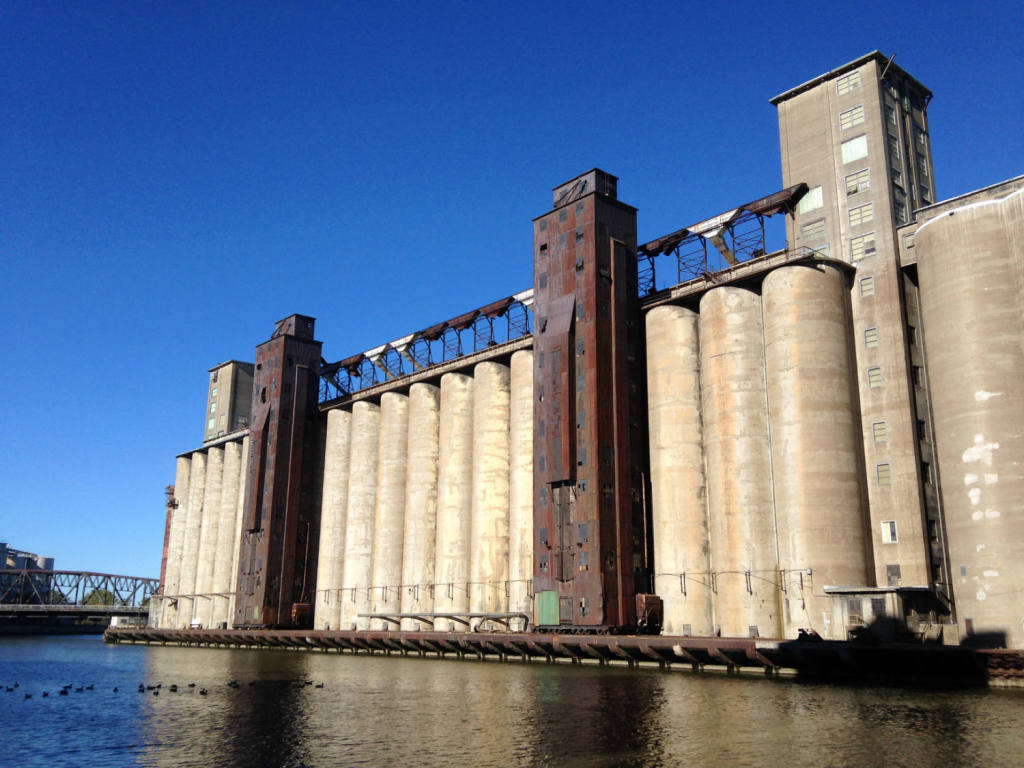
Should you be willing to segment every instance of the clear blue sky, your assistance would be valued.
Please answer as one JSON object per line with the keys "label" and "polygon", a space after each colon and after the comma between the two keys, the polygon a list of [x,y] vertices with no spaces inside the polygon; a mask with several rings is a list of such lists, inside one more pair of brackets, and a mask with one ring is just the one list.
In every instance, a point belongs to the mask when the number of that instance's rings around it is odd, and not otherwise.
{"label": "clear blue sky", "polygon": [[532,218],[550,208],[550,187],[596,165],[620,176],[619,198],[638,207],[640,239],[653,238],[781,187],[774,95],[876,48],[888,54],[936,93],[930,109],[935,172],[940,199],[1024,173],[1024,3],[1001,2],[713,4],[663,3],[313,2],[309,3],[3,2],[0,6],[0,309],[5,335],[0,350],[0,542],[56,557],[58,567],[143,575],[158,574],[164,523],[163,487],[173,481],[175,454],[201,445],[208,367],[229,358],[250,359],[277,319],[294,312],[313,315],[329,361],[366,349],[529,286]]}

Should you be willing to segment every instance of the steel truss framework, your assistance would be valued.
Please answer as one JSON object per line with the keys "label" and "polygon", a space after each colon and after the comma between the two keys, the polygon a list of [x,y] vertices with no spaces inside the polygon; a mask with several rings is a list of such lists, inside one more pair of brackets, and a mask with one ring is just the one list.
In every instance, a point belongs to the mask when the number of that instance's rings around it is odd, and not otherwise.
{"label": "steel truss framework", "polygon": [[531,311],[532,289],[497,301],[376,348],[332,363],[322,362],[319,401],[325,402],[349,395],[373,385],[398,379],[462,357],[476,353],[505,342],[525,337],[532,333]]}
{"label": "steel truss framework", "polygon": [[143,607],[159,588],[159,579],[152,579],[91,572],[47,571],[28,569],[1,569],[0,574],[0,605],[63,607],[90,605],[138,608]]}
{"label": "steel truss framework", "polygon": [[[637,248],[638,268],[638,288],[641,299],[666,288],[763,256],[766,248],[765,218],[780,213],[791,213],[808,188],[806,184],[801,183],[641,245]],[[666,260],[658,258],[667,255],[675,256],[675,268],[666,274],[666,265],[659,271],[657,266]]]}

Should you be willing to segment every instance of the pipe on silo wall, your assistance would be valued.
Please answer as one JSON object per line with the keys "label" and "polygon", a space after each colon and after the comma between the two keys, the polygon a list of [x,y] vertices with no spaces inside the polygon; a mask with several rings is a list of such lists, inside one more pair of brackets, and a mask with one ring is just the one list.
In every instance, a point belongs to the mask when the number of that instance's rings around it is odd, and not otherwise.
{"label": "pipe on silo wall", "polygon": [[341,618],[341,595],[348,492],[352,412],[336,408],[327,412],[327,422],[325,448],[316,598],[314,613],[314,629],[339,629]]}
{"label": "pipe on silo wall", "polygon": [[[168,553],[163,594],[170,596],[179,594],[180,573],[186,522],[191,464],[190,458],[178,457],[176,461],[174,508],[172,514],[171,530],[168,539]],[[158,627],[163,628],[172,628],[176,626],[177,606],[176,600],[161,600],[162,612],[158,619]]]}
{"label": "pipe on silo wall", "polygon": [[197,451],[192,453],[188,503],[182,552],[182,561],[178,592],[179,595],[190,595],[178,599],[178,608],[176,618],[178,628],[190,626],[193,616],[193,599],[191,595],[195,593],[197,568],[206,480],[207,458],[205,453]]}
{"label": "pipe on silo wall", "polygon": [[[469,613],[470,531],[472,508],[473,459],[474,379],[459,373],[448,373],[441,377],[440,395],[437,531],[435,551],[435,592],[434,613]],[[465,631],[465,625],[438,618],[435,622],[436,631]]]}
{"label": "pipe on silo wall", "polygon": [[212,619],[212,608],[213,574],[220,515],[223,480],[224,448],[216,445],[208,450],[205,488],[196,573],[195,590],[196,595],[193,610],[193,619],[198,621],[203,628],[210,628]]}
{"label": "pipe on silo wall", "polygon": [[509,470],[509,611],[533,616],[532,582],[533,572],[533,350],[521,350],[512,354],[510,362]]}
{"label": "pipe on silo wall", "polygon": [[664,601],[663,633],[671,635],[713,635],[713,625],[702,429],[697,313],[684,307],[665,305],[650,310],[645,316],[647,361],[649,434],[655,575],[655,591]]}
{"label": "pipe on silo wall", "polygon": [[380,407],[372,402],[360,401],[352,405],[350,471],[345,536],[345,552],[343,566],[340,629],[369,629],[369,620],[356,615],[371,613],[372,604],[370,589],[373,572],[374,534],[378,464],[378,445],[380,429]]}
{"label": "pipe on silo wall", "polygon": [[1004,635],[1007,648],[1024,648],[1024,501],[1024,271],[1024,190],[1003,199],[969,205],[939,215],[917,229],[916,240],[927,373],[955,603],[961,637],[970,632]]}
{"label": "pipe on silo wall", "polygon": [[[407,395],[389,391],[381,396],[377,486],[374,531],[372,587],[372,613],[399,613],[402,571],[409,421],[408,415],[409,405]],[[381,629],[394,628],[390,622],[379,621],[371,624],[372,628]]]}
{"label": "pipe on silo wall", "polygon": [[715,577],[714,612],[717,634],[728,637],[748,636],[781,637],[778,579],[778,554],[771,481],[772,469],[767,400],[761,296],[746,288],[726,286],[711,290],[701,298],[699,330],[704,445],[706,462],[710,560]]}
{"label": "pipe on silo wall", "polygon": [[246,434],[241,443],[239,482],[233,530],[231,570],[229,576],[228,626],[233,629],[233,619],[235,612],[236,593],[238,588],[240,547],[241,541],[243,512],[245,499],[249,453],[250,437]]}
{"label": "pipe on silo wall", "polygon": [[862,460],[854,374],[851,361],[848,291],[844,275],[834,267],[822,264],[784,266],[766,275],[762,288],[766,366],[775,504],[780,554],[784,636],[794,638],[799,628],[811,627],[824,637],[834,636],[830,599],[823,591],[826,585],[872,585],[865,545],[866,506],[861,477]]}
{"label": "pipe on silo wall", "polygon": [[[407,472],[401,582],[402,586],[400,607],[401,613],[430,613],[433,609],[433,594],[437,516],[440,391],[438,387],[427,383],[417,383],[410,386],[407,444]],[[401,619],[401,629],[408,631],[430,630],[433,626],[421,626],[421,622],[410,619]]]}
{"label": "pipe on silo wall", "polygon": [[508,366],[493,362],[481,362],[474,369],[473,445],[470,584],[470,611],[475,613],[508,611],[507,595],[509,559],[509,445],[510,371]]}
{"label": "pipe on silo wall", "polygon": [[234,527],[237,504],[241,461],[241,442],[229,442],[224,445],[222,480],[217,537],[214,559],[211,592],[216,596],[211,598],[212,610],[210,627],[218,628],[229,620],[228,608],[231,576],[232,552],[234,541]]}

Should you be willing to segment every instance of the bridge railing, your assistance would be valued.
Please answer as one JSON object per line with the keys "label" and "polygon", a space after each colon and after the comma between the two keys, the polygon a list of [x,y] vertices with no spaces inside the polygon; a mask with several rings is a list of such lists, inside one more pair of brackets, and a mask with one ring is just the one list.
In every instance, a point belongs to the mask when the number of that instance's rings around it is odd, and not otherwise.
{"label": "bridge railing", "polygon": [[31,569],[0,569],[0,605],[13,605],[66,606],[85,605],[127,607],[141,607],[159,590],[159,579],[90,572],[64,571],[47,571]]}

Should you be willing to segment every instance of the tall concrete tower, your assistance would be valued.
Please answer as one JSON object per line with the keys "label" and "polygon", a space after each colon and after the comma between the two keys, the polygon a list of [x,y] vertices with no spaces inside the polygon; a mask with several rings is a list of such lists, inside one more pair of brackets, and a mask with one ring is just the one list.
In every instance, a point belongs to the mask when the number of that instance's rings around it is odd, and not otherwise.
{"label": "tall concrete tower", "polygon": [[908,320],[906,278],[900,273],[898,228],[913,220],[916,210],[936,201],[926,112],[931,92],[877,50],[773,98],[778,109],[784,185],[806,182],[810,188],[787,223],[789,248],[803,247],[850,262],[856,269],[850,288],[867,494],[870,509],[871,547],[876,585],[932,586],[948,595],[949,577],[932,454],[920,334]]}
{"label": "tall concrete tower", "polygon": [[315,587],[319,527],[318,506],[313,491],[320,447],[317,404],[321,343],[314,339],[314,318],[294,314],[278,322],[271,338],[257,347],[251,420],[251,444],[247,466],[234,626],[239,627],[267,627],[312,626],[311,602]]}
{"label": "tall concrete tower", "polygon": [[648,527],[645,523],[646,433],[642,339],[637,285],[635,209],[617,200],[617,178],[595,168],[555,188],[553,210],[534,220],[534,579],[536,623],[541,625],[618,626],[635,623],[635,593],[648,591]]}

